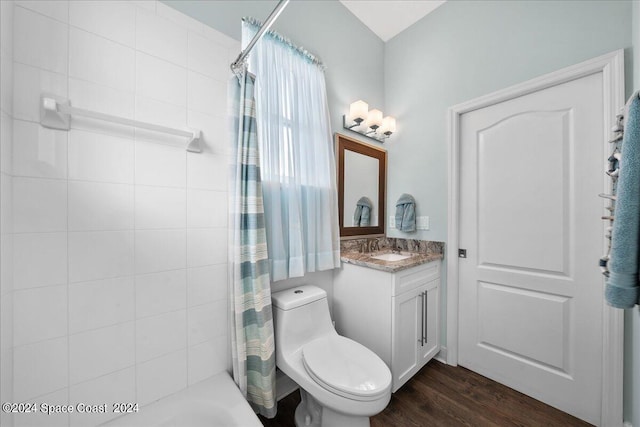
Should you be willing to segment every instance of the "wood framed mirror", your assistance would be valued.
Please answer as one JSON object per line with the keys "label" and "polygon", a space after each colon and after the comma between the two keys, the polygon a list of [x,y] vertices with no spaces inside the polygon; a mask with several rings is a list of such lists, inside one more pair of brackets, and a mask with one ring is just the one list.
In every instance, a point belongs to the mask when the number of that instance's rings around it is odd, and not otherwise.
{"label": "wood framed mirror", "polygon": [[387,152],[383,149],[337,133],[335,137],[337,161],[337,179],[340,234],[341,238],[351,238],[361,236],[384,235],[385,231],[386,177]]}

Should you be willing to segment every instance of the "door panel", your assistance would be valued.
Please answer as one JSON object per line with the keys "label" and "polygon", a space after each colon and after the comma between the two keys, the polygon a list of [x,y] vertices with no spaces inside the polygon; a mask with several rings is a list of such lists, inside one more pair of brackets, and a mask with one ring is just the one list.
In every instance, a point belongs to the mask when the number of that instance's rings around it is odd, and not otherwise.
{"label": "door panel", "polygon": [[[530,363],[550,367],[566,373],[569,371],[568,347],[570,324],[570,298],[491,283],[480,282],[478,294],[478,320],[478,342],[492,351],[501,351],[526,360]],[[540,345],[541,341],[548,345]]]}
{"label": "door panel", "polygon": [[[510,268],[544,271],[565,274],[567,241],[565,230],[569,213],[565,206],[570,180],[564,177],[570,160],[567,156],[570,144],[571,112],[566,110],[556,111],[525,111],[503,119],[478,133],[478,161],[477,176],[479,209],[478,214],[478,256],[480,265],[488,264]],[[526,194],[529,199],[529,203],[514,203],[511,194]],[[532,226],[536,224],[546,224],[543,228]],[[545,172],[540,174],[542,164]],[[510,218],[519,218],[515,222]]]}
{"label": "door panel", "polygon": [[599,422],[601,407],[602,339],[602,303],[603,281],[596,260],[600,257],[603,246],[602,201],[596,196],[603,190],[603,78],[600,72],[463,114],[460,123],[460,228],[459,247],[467,249],[467,257],[459,262],[460,305],[459,310],[459,360],[460,364],[594,424]]}

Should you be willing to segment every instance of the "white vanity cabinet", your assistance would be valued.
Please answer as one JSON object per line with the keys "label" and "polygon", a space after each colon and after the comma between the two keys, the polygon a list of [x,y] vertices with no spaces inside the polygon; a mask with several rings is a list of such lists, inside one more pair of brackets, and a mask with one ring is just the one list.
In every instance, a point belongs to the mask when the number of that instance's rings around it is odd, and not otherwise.
{"label": "white vanity cabinet", "polygon": [[342,268],[334,272],[334,288],[333,309],[338,333],[359,342],[374,351],[391,369],[393,380],[392,391],[396,391],[435,355],[440,350],[439,337],[439,311],[440,259],[396,272],[388,272],[353,264],[343,263]]}

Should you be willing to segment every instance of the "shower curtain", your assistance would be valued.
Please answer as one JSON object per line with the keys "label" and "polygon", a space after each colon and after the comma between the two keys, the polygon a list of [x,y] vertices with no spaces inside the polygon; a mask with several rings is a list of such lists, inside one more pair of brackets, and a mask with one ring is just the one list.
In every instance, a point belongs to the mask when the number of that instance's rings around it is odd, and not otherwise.
{"label": "shower curtain", "polygon": [[230,97],[233,101],[233,133],[232,143],[234,154],[230,194],[230,228],[229,263],[230,329],[234,379],[252,407],[254,411],[271,419],[276,415],[275,385],[275,349],[270,287],[270,280],[259,162],[259,154],[256,128],[254,90],[255,76],[245,71],[240,76],[232,78],[230,85]]}

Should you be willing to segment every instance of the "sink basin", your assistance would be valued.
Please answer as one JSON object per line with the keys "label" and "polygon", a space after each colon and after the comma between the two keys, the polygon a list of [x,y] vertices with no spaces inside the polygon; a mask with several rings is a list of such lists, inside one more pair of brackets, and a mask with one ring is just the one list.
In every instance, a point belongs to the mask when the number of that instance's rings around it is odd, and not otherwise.
{"label": "sink basin", "polygon": [[388,254],[384,254],[373,256],[370,258],[391,262],[404,260],[412,257],[412,255],[408,255],[393,253],[386,253]]}

